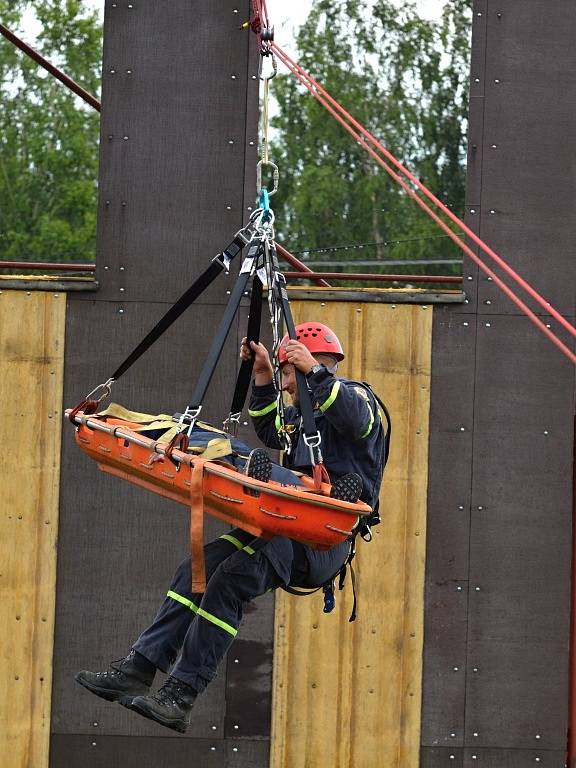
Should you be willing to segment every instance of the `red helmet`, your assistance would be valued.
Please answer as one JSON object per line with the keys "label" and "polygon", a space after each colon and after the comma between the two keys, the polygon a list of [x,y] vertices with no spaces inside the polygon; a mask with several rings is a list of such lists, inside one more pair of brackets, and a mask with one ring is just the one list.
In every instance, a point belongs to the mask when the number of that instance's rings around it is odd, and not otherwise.
{"label": "red helmet", "polygon": [[[296,340],[300,341],[310,352],[312,355],[325,354],[333,356],[336,360],[340,361],[344,359],[344,355],[340,341],[334,332],[327,326],[319,322],[299,323],[295,328],[296,332]],[[287,362],[285,347],[290,338],[287,333],[281,341],[278,354],[279,365],[282,366]]]}

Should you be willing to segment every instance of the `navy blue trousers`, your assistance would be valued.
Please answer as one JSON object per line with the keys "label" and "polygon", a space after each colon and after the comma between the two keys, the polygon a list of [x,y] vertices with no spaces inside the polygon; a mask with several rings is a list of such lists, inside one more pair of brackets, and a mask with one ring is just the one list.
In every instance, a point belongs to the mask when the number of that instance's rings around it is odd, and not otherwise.
{"label": "navy blue trousers", "polygon": [[198,692],[203,691],[216,674],[218,666],[236,636],[242,619],[244,606],[253,599],[282,585],[317,586],[333,576],[345,560],[349,549],[348,544],[339,545],[326,552],[317,552],[283,537],[275,537],[270,540],[257,539],[239,528],[204,546],[207,584],[204,594],[191,593],[191,558],[187,557],[178,567],[166,597],[153,622],[140,636],[132,647],[163,671],[188,684]]}

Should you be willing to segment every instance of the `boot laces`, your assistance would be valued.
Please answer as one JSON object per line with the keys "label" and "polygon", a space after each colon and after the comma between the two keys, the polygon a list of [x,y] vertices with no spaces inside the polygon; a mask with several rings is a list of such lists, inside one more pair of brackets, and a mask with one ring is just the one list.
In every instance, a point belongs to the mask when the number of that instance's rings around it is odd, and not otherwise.
{"label": "boot laces", "polygon": [[109,666],[109,669],[104,672],[97,673],[97,676],[103,677],[116,678],[120,678],[126,676],[126,674],[122,669],[123,664],[132,660],[135,651],[131,651],[129,655],[120,659],[112,661]]}
{"label": "boot laces", "polygon": [[169,677],[163,685],[152,697],[160,704],[164,705],[168,703],[180,707],[188,705],[184,698],[188,686],[174,678]]}

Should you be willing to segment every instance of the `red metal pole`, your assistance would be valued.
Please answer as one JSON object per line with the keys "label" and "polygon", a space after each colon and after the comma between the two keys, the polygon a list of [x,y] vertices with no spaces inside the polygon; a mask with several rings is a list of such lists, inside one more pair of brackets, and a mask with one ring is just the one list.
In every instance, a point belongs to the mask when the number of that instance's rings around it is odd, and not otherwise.
{"label": "red metal pole", "polygon": [[317,272],[304,274],[301,272],[285,272],[284,277],[292,279],[306,279],[316,281],[326,278],[332,280],[356,280],[380,282],[392,282],[435,283],[454,283],[461,284],[464,279],[460,276],[409,275],[399,275],[364,273],[348,273],[326,272]]}
{"label": "red metal pole", "polygon": [[0,24],[0,33],[13,44],[21,50],[32,59],[43,67],[51,74],[96,110],[100,112],[101,104],[97,99],[74,81],[49,62],[40,54],[24,42],[2,24]]}
{"label": "red metal pole", "polygon": [[80,264],[78,263],[66,263],[15,261],[0,261],[0,270],[5,269],[39,270],[50,271],[94,272],[97,266],[93,263]]}
{"label": "red metal pole", "polygon": [[[276,249],[279,255],[287,261],[292,266],[302,272],[310,274],[314,274],[313,270],[298,259],[280,244],[276,243]],[[328,282],[320,278],[319,282],[326,287],[330,287]]]}

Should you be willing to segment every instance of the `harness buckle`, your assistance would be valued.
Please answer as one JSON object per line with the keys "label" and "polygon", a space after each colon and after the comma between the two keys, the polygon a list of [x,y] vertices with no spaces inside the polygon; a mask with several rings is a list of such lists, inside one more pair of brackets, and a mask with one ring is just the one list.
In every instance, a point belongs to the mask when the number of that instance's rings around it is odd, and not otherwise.
{"label": "harness buckle", "polygon": [[334,579],[323,586],[324,602],[323,613],[329,613],[333,611],[335,606]]}
{"label": "harness buckle", "polygon": [[235,437],[237,436],[240,422],[241,411],[234,413],[229,413],[228,417],[223,421],[223,429],[231,434]]}
{"label": "harness buckle", "polygon": [[177,434],[182,433],[188,424],[187,436],[190,437],[198,417],[202,409],[202,404],[194,408],[186,407],[185,411],[181,415],[179,421],[179,426],[177,430]]}
{"label": "harness buckle", "polygon": [[302,436],[305,444],[309,450],[312,466],[322,463],[322,455],[320,451],[321,438],[319,430],[314,435],[306,435],[304,432]]}

